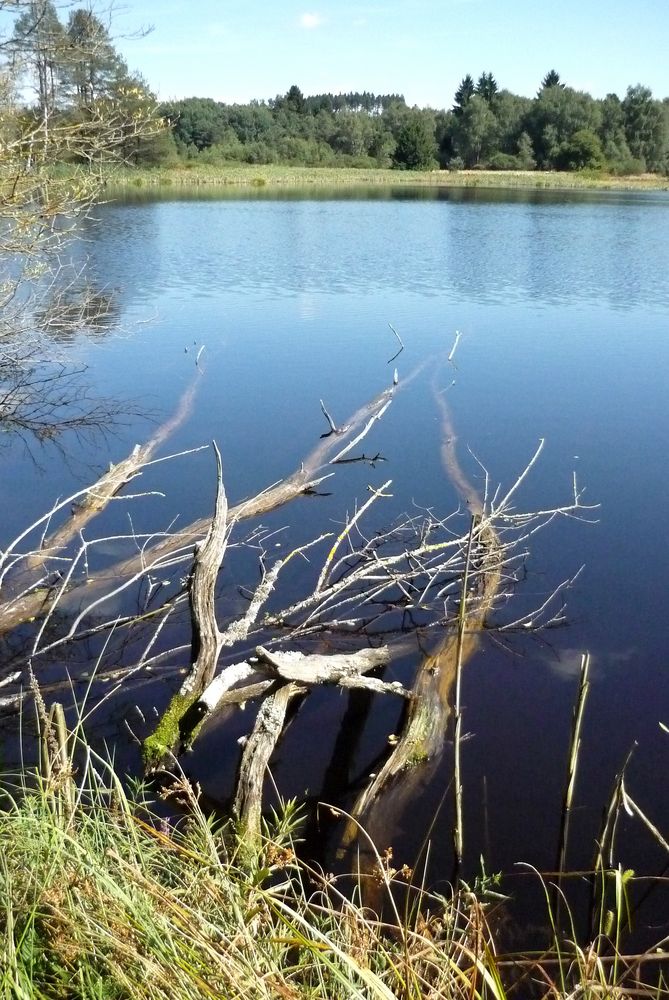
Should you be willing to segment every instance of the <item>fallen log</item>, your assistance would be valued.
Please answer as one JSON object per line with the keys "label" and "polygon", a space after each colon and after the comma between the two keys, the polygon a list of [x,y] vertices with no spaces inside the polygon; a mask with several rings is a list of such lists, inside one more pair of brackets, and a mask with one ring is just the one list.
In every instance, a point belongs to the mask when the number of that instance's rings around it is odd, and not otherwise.
{"label": "fallen log", "polygon": [[255,665],[274,674],[276,679],[269,682],[273,689],[261,706],[251,735],[245,745],[238,776],[234,804],[234,814],[239,822],[239,832],[245,846],[253,850],[259,846],[261,837],[261,818],[264,778],[272,755],[282,735],[286,712],[291,700],[317,684],[332,684],[347,688],[365,689],[378,693],[391,693],[407,698],[411,695],[399,682],[389,683],[362,676],[365,672],[387,664],[392,653],[388,647],[362,649],[350,654],[306,655],[296,651],[282,651],[274,654],[259,646],[256,651]]}
{"label": "fallen log", "polygon": [[258,712],[253,730],[244,747],[237,782],[233,813],[238,822],[238,833],[243,850],[254,855],[261,843],[261,817],[264,781],[271,756],[283,731],[287,711],[291,701],[307,690],[293,682],[280,686],[265,698]]}
{"label": "fallen log", "polygon": [[[74,539],[81,536],[83,529],[151,462],[156,451],[185,421],[192,411],[200,376],[196,375],[182,396],[175,411],[156,431],[144,445],[136,444],[130,455],[110,467],[95,483],[58,503],[43,517],[24,531],[10,544],[0,560],[0,634],[10,631],[23,622],[32,620],[45,614],[63,595],[60,579],[52,583],[52,572],[48,564],[61,565],[61,559]],[[61,510],[70,508],[70,513],[63,525],[41,539],[37,548],[24,554],[14,552],[17,546],[42,524],[47,525]]]}
{"label": "fallen log", "polygon": [[[212,637],[207,670],[203,670],[195,658],[195,647],[192,652],[189,671],[179,691],[174,695],[154,731],[143,741],[144,766],[149,773],[169,765],[170,757],[178,746],[191,743],[202,723],[204,706],[200,700],[215,671],[221,649],[246,639],[274,587],[279,574],[289,560],[302,553],[322,538],[292,551],[285,559],[277,561],[265,575],[255,591],[246,614],[240,619],[231,623],[223,633],[218,630],[213,609],[216,574],[199,578],[197,587],[190,585],[189,592],[193,628],[201,631],[200,616],[205,613],[209,621],[207,628]],[[230,524],[247,517],[255,516],[279,506],[320,482],[323,477],[314,480],[314,473],[328,462],[333,464],[356,443],[364,437],[389,406],[395,390],[393,385],[356,412],[344,427],[330,432],[308,457],[297,472],[287,480],[230,510],[228,514]],[[157,545],[153,550],[170,551],[171,538]],[[200,592],[205,583],[209,591],[206,599]],[[222,694],[228,688],[222,680]]]}
{"label": "fallen log", "polygon": [[[442,460],[447,474],[472,513],[462,578],[459,611],[450,635],[446,636],[437,652],[424,658],[417,671],[401,732],[393,742],[394,748],[381,768],[358,796],[346,824],[337,853],[342,859],[356,844],[361,873],[373,875],[366,883],[367,900],[372,907],[380,902],[378,859],[370,845],[382,846],[390,831],[397,830],[400,817],[440,763],[451,718],[455,716],[455,758],[454,777],[456,805],[456,857],[462,858],[461,786],[459,773],[460,719],[459,687],[463,667],[477,648],[486,620],[494,606],[501,582],[504,551],[493,518],[460,466],[456,451],[456,437],[444,395],[435,393],[442,419]],[[478,568],[474,594],[469,592],[472,547],[475,543],[477,551]]]}
{"label": "fallen log", "polygon": [[148,770],[156,770],[169,765],[170,753],[176,749],[178,754],[190,746],[206,720],[226,706],[243,703],[263,696],[279,684],[296,683],[307,690],[317,685],[338,686],[345,689],[361,689],[408,698],[411,693],[399,682],[387,683],[365,674],[389,664],[392,652],[388,646],[361,649],[351,653],[333,654],[305,654],[299,651],[283,650],[272,653],[260,645],[252,658],[228,665],[207,683],[199,696],[192,697],[193,684],[199,687],[199,678],[189,675],[173,700],[175,709],[166,711],[169,727],[161,721],[153,734],[145,742],[145,762]]}
{"label": "fallen log", "polygon": [[[138,553],[116,563],[106,570],[87,575],[83,581],[67,576],[54,582],[52,572],[45,569],[48,560],[58,557],[72,540],[81,536],[81,531],[125,485],[138,475],[159,447],[190,412],[196,388],[196,381],[184,395],[174,416],[164,423],[144,447],[136,446],[131,455],[113,467],[94,484],[61,502],[12,542],[5,553],[0,553],[0,634],[9,632],[24,622],[44,617],[57,605],[75,599],[78,592],[85,593],[85,605],[67,632],[56,641],[61,644],[73,638],[85,617],[109,596],[110,586],[115,594],[150,574],[164,574],[166,569],[191,558],[193,547],[204,538],[210,527],[210,518],[197,519],[179,531],[170,532],[142,547]],[[359,408],[337,432],[322,439],[290,476],[271,487],[230,507],[228,514],[231,524],[259,518],[301,496],[316,492],[350,448],[366,436],[390,405],[397,387],[393,385]],[[48,523],[55,514],[75,502],[75,508],[65,525],[42,541],[37,549],[27,553],[15,553],[17,546],[31,533]],[[4,581],[11,572],[13,577],[11,587]]]}

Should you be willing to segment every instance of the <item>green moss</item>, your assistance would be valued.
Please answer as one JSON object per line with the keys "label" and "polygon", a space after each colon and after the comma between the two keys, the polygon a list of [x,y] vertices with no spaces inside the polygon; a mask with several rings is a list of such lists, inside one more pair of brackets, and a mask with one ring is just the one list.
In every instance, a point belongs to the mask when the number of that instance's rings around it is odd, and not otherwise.
{"label": "green moss", "polygon": [[180,723],[185,714],[198,697],[196,693],[185,695],[177,692],[172,698],[153,733],[144,740],[142,751],[145,768],[149,770],[159,766],[162,760],[172,752],[181,738],[181,732]]}
{"label": "green moss", "polygon": [[411,722],[406,762],[405,768],[410,768],[425,763],[430,757],[428,750],[429,738],[433,725],[433,713],[427,705],[418,708]]}
{"label": "green moss", "polygon": [[416,746],[412,751],[407,759],[406,767],[411,768],[427,762],[429,757],[426,751]]}

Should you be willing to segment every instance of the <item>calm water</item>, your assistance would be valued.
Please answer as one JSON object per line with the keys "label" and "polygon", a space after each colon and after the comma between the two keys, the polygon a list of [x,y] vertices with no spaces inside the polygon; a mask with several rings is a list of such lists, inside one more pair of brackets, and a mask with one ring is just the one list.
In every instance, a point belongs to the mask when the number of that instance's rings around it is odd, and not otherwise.
{"label": "calm water", "polygon": [[[669,413],[669,197],[663,194],[525,195],[401,191],[356,195],[144,200],[101,207],[85,238],[93,275],[102,288],[117,290],[123,333],[76,342],[68,350],[87,363],[93,388],[159,415],[168,412],[192,374],[200,346],[204,369],[194,414],[169,443],[169,452],[216,440],[221,448],[229,497],[239,499],[292,471],[325,429],[318,402],[321,397],[339,422],[388,383],[397,344],[387,323],[399,330],[406,347],[397,360],[401,379],[422,362],[447,355],[456,329],[463,331],[453,370],[443,373],[442,385],[455,378],[449,397],[467,469],[477,474],[465,445],[488,467],[492,480],[509,486],[543,436],[547,447],[517,501],[524,510],[566,502],[575,470],[590,502],[601,504],[596,526],[561,520],[534,539],[524,581],[496,621],[510,621],[517,607],[540,601],[556,584],[586,565],[568,600],[568,626],[536,637],[488,638],[465,674],[465,820],[469,871],[485,851],[490,871],[526,860],[541,868],[553,867],[559,823],[559,808],[580,651],[591,650],[594,683],[587,711],[570,863],[586,865],[613,778],[634,739],[639,742],[629,775],[629,789],[665,834],[669,831],[667,795],[656,793],[669,764],[669,738],[658,725],[669,720],[669,683],[666,645],[669,568],[667,532]],[[400,394],[368,445],[389,459],[383,466],[340,469],[332,497],[286,509],[266,520],[273,527],[289,526],[281,545],[317,533],[350,510],[368,485],[394,480],[388,519],[419,504],[447,514],[458,502],[439,462],[439,421],[430,389],[430,365]],[[131,417],[106,445],[70,447],[68,462],[44,452],[37,471],[18,446],[5,448],[1,491],[5,538],[50,501],[86,481],[86,464],[102,467],[149,433],[150,421]],[[285,795],[318,795],[346,702],[319,696],[300,714],[280,753],[275,773]],[[167,495],[132,507],[136,530],[166,526],[177,513],[185,522],[212,509],[212,459],[205,454],[157,467],[146,482]],[[212,797],[228,794],[235,737],[249,727],[249,717],[239,716],[228,735],[213,725],[187,762]],[[448,752],[442,769],[394,840],[410,863],[448,785],[451,769]],[[397,717],[397,706],[381,705],[369,717],[355,757],[355,774],[370,769]],[[450,872],[450,806],[439,811],[433,831],[433,875]],[[629,827],[624,864],[653,868],[652,842],[641,829]],[[117,740],[121,753],[134,754],[125,728],[105,725],[100,732]],[[168,690],[150,687],[129,700],[164,705]],[[127,513],[113,511],[108,524],[127,527]],[[125,701],[116,712],[142,729]],[[229,580],[229,600],[239,600]]]}

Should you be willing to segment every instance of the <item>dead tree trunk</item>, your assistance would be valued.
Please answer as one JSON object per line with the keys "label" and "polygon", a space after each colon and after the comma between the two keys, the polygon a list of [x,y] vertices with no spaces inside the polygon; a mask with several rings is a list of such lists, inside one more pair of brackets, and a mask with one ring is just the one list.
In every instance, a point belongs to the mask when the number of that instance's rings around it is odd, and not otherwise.
{"label": "dead tree trunk", "polygon": [[[464,563],[458,616],[438,651],[424,659],[419,666],[401,732],[393,750],[382,767],[357,798],[341,839],[338,855],[342,858],[356,843],[363,869],[376,877],[369,880],[368,891],[371,905],[378,901],[379,887],[376,855],[370,844],[381,847],[391,831],[397,829],[399,818],[429,780],[440,762],[451,717],[456,712],[456,762],[459,754],[459,700],[453,698],[463,667],[477,648],[485,622],[493,607],[500,586],[503,560],[503,548],[491,517],[485,512],[483,503],[458,462],[455,446],[456,438],[448,409],[443,396],[435,392],[442,419],[442,460],[447,474],[472,512],[472,521],[467,542],[467,555]],[[469,574],[472,541],[476,542],[480,569],[476,578],[476,594],[469,594]],[[459,764],[455,767],[456,805],[461,802]],[[455,850],[461,854],[461,821]],[[366,837],[359,836],[361,830],[365,831]]]}

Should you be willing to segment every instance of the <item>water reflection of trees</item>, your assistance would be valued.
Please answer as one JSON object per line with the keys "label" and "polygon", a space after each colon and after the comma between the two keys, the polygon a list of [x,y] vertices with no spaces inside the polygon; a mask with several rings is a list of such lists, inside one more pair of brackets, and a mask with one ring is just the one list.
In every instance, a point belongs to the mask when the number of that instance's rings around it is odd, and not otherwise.
{"label": "water reflection of trees", "polygon": [[114,292],[99,288],[88,278],[81,282],[74,282],[43,302],[36,315],[37,326],[49,340],[59,343],[72,343],[82,334],[91,339],[101,339],[118,326],[120,319],[120,311],[118,301]]}
{"label": "water reflection of trees", "polygon": [[71,432],[88,435],[103,433],[129,408],[120,402],[95,395],[85,377],[86,365],[72,358],[70,348],[81,336],[100,340],[118,326],[121,314],[114,291],[99,288],[87,277],[63,264],[46,280],[37,280],[26,290],[24,273],[5,282],[0,310],[0,444],[7,444],[10,438],[18,435],[28,447],[57,441],[62,448],[64,433]]}
{"label": "water reflection of trees", "polygon": [[111,423],[127,412],[127,408],[114,400],[95,396],[84,378],[85,367],[65,360],[51,360],[43,356],[35,345],[4,344],[0,356],[0,446],[7,444],[9,435],[18,435],[30,451],[32,445],[56,441],[62,446],[61,438],[68,431],[89,435],[104,432]]}

